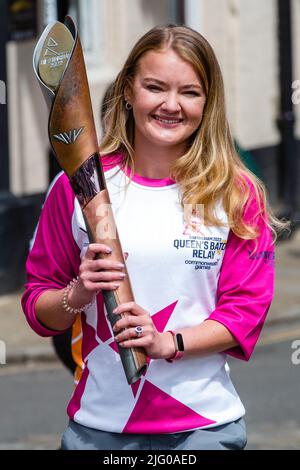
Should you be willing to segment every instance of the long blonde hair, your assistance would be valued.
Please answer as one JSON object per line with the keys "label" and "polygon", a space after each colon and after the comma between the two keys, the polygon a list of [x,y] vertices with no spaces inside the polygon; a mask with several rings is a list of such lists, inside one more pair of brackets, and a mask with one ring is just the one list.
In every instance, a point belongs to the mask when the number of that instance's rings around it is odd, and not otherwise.
{"label": "long blonde hair", "polygon": [[[148,32],[136,43],[116,79],[106,114],[106,132],[100,146],[101,154],[123,152],[125,168],[131,167],[131,177],[135,172],[134,151],[134,120],[132,111],[126,109],[124,95],[126,86],[130,85],[135,75],[139,60],[146,52],[153,50],[157,51],[170,48],[176,52],[182,59],[192,64],[198,75],[204,88],[206,99],[201,125],[189,140],[188,150],[171,166],[170,175],[180,186],[182,195],[181,204],[203,204],[205,225],[221,226],[225,223],[218,219],[215,213],[215,205],[220,199],[228,218],[229,227],[236,235],[244,239],[255,239],[260,234],[255,221],[260,214],[273,233],[275,241],[277,233],[288,228],[289,223],[277,220],[268,204],[265,187],[261,180],[250,171],[243,163],[235,150],[226,116],[223,80],[220,68],[212,47],[202,35],[186,26],[169,25],[155,27]],[[243,215],[249,203],[252,190],[257,204],[253,220],[244,220]]]}

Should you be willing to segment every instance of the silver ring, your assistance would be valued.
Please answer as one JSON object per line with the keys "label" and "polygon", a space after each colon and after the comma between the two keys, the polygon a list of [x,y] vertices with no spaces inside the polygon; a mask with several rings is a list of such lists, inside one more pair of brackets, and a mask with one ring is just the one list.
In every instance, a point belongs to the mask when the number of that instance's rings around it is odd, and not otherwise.
{"label": "silver ring", "polygon": [[135,332],[137,336],[138,337],[142,335],[143,331],[143,327],[141,326],[136,326],[135,328]]}

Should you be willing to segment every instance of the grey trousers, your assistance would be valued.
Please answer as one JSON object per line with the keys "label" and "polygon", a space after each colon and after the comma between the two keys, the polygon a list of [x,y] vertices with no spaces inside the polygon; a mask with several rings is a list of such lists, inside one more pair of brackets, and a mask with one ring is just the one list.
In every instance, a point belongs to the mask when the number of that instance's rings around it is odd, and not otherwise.
{"label": "grey trousers", "polygon": [[240,417],[237,421],[207,429],[202,429],[186,432],[170,434],[121,434],[101,431],[83,426],[70,420],[68,426],[63,434],[61,448],[63,450],[243,450],[247,442],[246,429],[244,420]]}

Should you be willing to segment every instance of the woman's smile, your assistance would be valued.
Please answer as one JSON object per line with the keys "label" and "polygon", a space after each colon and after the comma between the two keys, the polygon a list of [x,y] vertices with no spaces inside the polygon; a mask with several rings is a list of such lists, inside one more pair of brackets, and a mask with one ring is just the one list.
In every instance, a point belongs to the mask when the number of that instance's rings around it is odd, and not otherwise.
{"label": "woman's smile", "polygon": [[179,125],[183,123],[183,119],[180,119],[172,117],[157,115],[152,115],[152,117],[155,122],[155,123],[164,128],[175,128]]}

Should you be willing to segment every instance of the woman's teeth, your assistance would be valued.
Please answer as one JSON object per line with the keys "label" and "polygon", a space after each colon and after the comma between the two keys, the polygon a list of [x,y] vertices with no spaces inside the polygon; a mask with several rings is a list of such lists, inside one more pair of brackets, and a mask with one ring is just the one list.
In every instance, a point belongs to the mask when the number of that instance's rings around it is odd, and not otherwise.
{"label": "woman's teeth", "polygon": [[163,123],[170,124],[180,123],[181,121],[181,119],[173,120],[175,119],[164,119],[157,117],[159,116],[154,116],[154,120],[155,119]]}

